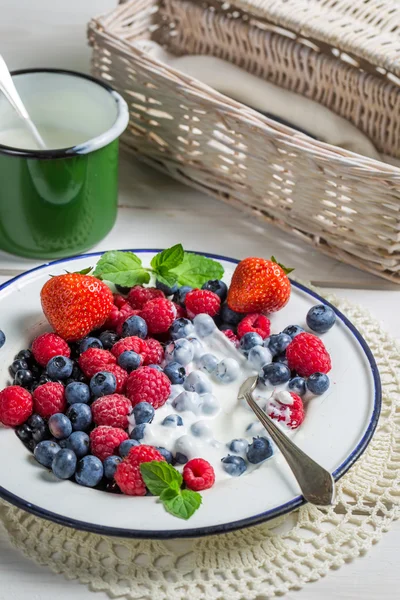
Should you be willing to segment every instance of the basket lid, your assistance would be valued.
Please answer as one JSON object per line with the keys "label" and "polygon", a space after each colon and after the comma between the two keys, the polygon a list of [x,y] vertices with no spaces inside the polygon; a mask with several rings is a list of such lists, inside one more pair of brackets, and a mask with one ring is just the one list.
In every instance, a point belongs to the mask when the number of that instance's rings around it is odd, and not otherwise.
{"label": "basket lid", "polygon": [[[230,5],[230,12],[235,7],[278,26],[285,28],[297,34],[328,45],[365,61],[373,66],[382,68],[400,77],[400,0],[234,0]],[[223,8],[227,8],[230,3],[218,0]]]}

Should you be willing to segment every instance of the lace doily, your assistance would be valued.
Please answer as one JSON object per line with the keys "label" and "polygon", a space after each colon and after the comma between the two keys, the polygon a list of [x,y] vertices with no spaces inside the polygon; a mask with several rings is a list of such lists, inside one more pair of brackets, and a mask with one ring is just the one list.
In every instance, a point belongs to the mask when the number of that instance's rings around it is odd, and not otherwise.
{"label": "lace doily", "polygon": [[33,516],[3,502],[0,506],[0,518],[13,544],[30,558],[71,579],[78,579],[94,591],[104,591],[114,598],[164,600],[209,599],[252,600],[272,597],[300,587],[325,575],[331,568],[335,568],[367,551],[372,544],[378,541],[394,519],[398,518],[400,506],[400,417],[399,346],[365,310],[341,300],[329,299],[347,314],[365,338],[375,356],[382,377],[383,397],[382,411],[376,433],[364,455],[338,483],[336,505],[322,509],[306,505],[275,527],[266,524],[236,532],[195,540],[164,542],[110,538],[69,529]]}

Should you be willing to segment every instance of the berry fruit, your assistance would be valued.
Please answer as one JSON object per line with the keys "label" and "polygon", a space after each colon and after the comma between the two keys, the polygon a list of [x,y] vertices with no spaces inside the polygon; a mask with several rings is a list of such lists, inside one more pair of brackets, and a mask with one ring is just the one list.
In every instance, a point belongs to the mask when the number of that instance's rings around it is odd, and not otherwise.
{"label": "berry fruit", "polygon": [[300,397],[293,392],[281,391],[274,393],[267,406],[267,412],[271,418],[284,423],[291,429],[295,429],[300,426],[303,421],[305,416],[303,403]]}
{"label": "berry fruit", "polygon": [[207,353],[202,355],[199,360],[199,369],[203,371],[208,373],[212,373],[215,370],[218,363],[219,362],[216,356],[210,353]]}
{"label": "berry fruit", "polygon": [[[79,366],[86,377],[90,378],[100,371],[105,370],[110,365],[116,365],[116,358],[114,354],[106,350],[93,348],[89,348],[78,359]],[[114,351],[115,346],[113,348]]]}
{"label": "berry fruit", "polygon": [[140,472],[140,464],[153,461],[163,461],[165,460],[161,453],[156,448],[145,445],[141,445],[132,448],[126,457],[117,467],[114,478],[123,494],[143,496],[146,494],[146,488]]}
{"label": "berry fruit", "polygon": [[124,351],[132,351],[141,356],[144,357],[148,349],[147,342],[138,337],[133,336],[123,338],[117,342],[115,344],[112,348],[112,353],[117,359]]}
{"label": "berry fruit", "polygon": [[186,371],[184,366],[177,362],[169,362],[164,369],[165,374],[173,385],[179,384],[183,384],[185,380],[186,376]]}
{"label": "berry fruit", "polygon": [[176,414],[173,414],[166,416],[163,420],[161,424],[164,426],[171,427],[183,426],[183,421],[181,416]]}
{"label": "berry fruit", "polygon": [[87,487],[95,487],[101,480],[103,476],[104,472],[103,465],[100,459],[96,457],[91,455],[87,455],[80,459],[77,465],[75,475],[75,481],[80,485]]}
{"label": "berry fruit", "polygon": [[4,345],[6,340],[6,337],[3,331],[1,329],[0,331],[0,347],[1,349]]}
{"label": "berry fruit", "polygon": [[330,385],[330,381],[328,376],[324,373],[316,372],[309,376],[306,382],[306,387],[312,394],[316,395],[320,395],[327,391]]}
{"label": "berry fruit", "polygon": [[71,422],[73,431],[86,431],[90,426],[92,422],[92,417],[91,408],[86,404],[75,403],[71,405],[68,409],[66,413]]}
{"label": "berry fruit", "polygon": [[70,349],[67,343],[59,336],[53,333],[44,333],[35,339],[32,344],[32,352],[35,359],[41,366],[46,366],[50,359],[56,356],[61,356],[70,357]]}
{"label": "berry fruit", "polygon": [[174,284],[173,286],[169,286],[165,284],[157,279],[156,282],[156,288],[162,291],[165,295],[166,296],[171,296],[177,292],[178,290],[178,284]]}
{"label": "berry fruit", "polygon": [[48,426],[51,434],[57,439],[64,439],[68,437],[72,432],[72,426],[71,422],[67,416],[62,413],[56,413],[49,418]]}
{"label": "berry fruit", "polygon": [[98,348],[102,349],[103,345],[100,339],[99,338],[91,337],[90,336],[85,338],[80,342],[79,347],[79,352],[82,353],[86,351],[87,349],[92,348]]}
{"label": "berry fruit", "polygon": [[73,431],[67,439],[63,441],[64,447],[69,448],[76,454],[77,458],[81,458],[88,454],[90,442],[88,434],[82,431]]}
{"label": "berry fruit", "polygon": [[134,406],[140,402],[145,401],[149,403],[156,409],[165,404],[169,396],[171,388],[171,384],[168,378],[164,373],[146,366],[138,369],[129,375],[126,385],[126,394]]}
{"label": "berry fruit", "polygon": [[256,313],[253,313],[248,315],[243,319],[240,322],[237,328],[238,337],[241,338],[247,333],[252,332],[257,333],[263,339],[269,336],[270,332],[270,320],[264,315]]}
{"label": "berry fruit", "polygon": [[225,384],[229,384],[237,379],[240,373],[240,368],[238,363],[235,359],[231,358],[225,358],[219,362],[213,374],[217,380],[221,383]]}
{"label": "berry fruit", "polygon": [[[113,480],[118,465],[122,460],[122,458],[114,455],[106,458],[103,463],[104,473],[105,478],[111,480]],[[127,442],[122,442],[125,443]]]}
{"label": "berry fruit", "polygon": [[223,464],[223,469],[230,475],[234,477],[240,476],[246,471],[247,467],[245,460],[239,456],[229,455],[221,459],[221,461]]}
{"label": "berry fruit", "polygon": [[101,371],[92,376],[90,383],[90,389],[93,395],[98,397],[105,396],[112,394],[116,391],[117,385],[116,377],[111,373],[107,371]]}
{"label": "berry fruit", "polygon": [[198,370],[194,370],[187,376],[183,386],[185,390],[195,392],[200,395],[209,394],[212,390],[212,386],[209,378],[202,372]]}
{"label": "berry fruit", "polygon": [[195,458],[186,463],[182,473],[184,482],[188,488],[195,491],[199,491],[211,488],[215,481],[215,473],[213,468],[209,462],[201,458]]}
{"label": "berry fruit", "polygon": [[140,444],[140,442],[134,439],[129,439],[122,442],[119,447],[119,451],[120,457],[125,458],[123,457],[127,456],[131,448]]}
{"label": "berry fruit", "polygon": [[258,333],[254,332],[248,332],[241,337],[239,347],[246,356],[252,348],[256,346],[263,346],[263,339]]}
{"label": "berry fruit", "polygon": [[133,407],[133,413],[136,425],[151,423],[154,417],[155,411],[153,407],[150,403],[146,402],[140,402]]}
{"label": "berry fruit", "polygon": [[194,356],[194,347],[189,340],[182,338],[170,343],[166,348],[165,353],[165,358],[167,363],[172,362],[176,362],[184,366],[187,366],[193,360]]}
{"label": "berry fruit", "polygon": [[257,464],[263,461],[272,456],[273,452],[272,447],[270,443],[266,438],[262,437],[253,438],[253,442],[248,447],[246,454],[248,461],[253,464]]}
{"label": "berry fruit", "polygon": [[82,382],[74,381],[66,385],[65,392],[65,397],[68,404],[83,403],[88,403],[90,399],[90,390],[88,385]]}
{"label": "berry fruit", "polygon": [[228,290],[227,285],[221,280],[210,280],[203,284],[202,289],[211,291],[219,296],[221,302],[224,302],[227,296]]}
{"label": "berry fruit", "polygon": [[238,438],[240,439],[233,439],[228,446],[231,451],[236,453],[241,454],[245,452],[248,446],[248,442],[247,440],[243,438]]}
{"label": "berry fruit", "polygon": [[32,414],[33,407],[32,396],[28,391],[18,386],[10,386],[0,392],[0,421],[3,425],[15,427],[25,422],[28,417]]}
{"label": "berry fruit", "polygon": [[53,460],[56,455],[61,449],[59,445],[55,442],[46,440],[41,442],[37,444],[34,450],[34,455],[36,459],[39,463],[47,468],[51,468]]}
{"label": "berry fruit", "polygon": [[50,359],[46,366],[46,371],[49,377],[54,380],[63,380],[68,378],[71,376],[73,368],[73,364],[72,360],[66,357],[60,355],[54,357]]}
{"label": "berry fruit", "polygon": [[140,314],[140,315],[145,321],[148,327],[149,334],[157,334],[167,332],[171,326],[176,317],[176,308],[172,302],[164,298],[157,298],[151,300],[145,304]]}
{"label": "berry fruit", "polygon": [[123,429],[109,426],[99,426],[91,431],[90,436],[91,451],[93,455],[98,457],[102,461],[110,455],[117,454],[120,444],[124,441],[128,439],[128,434]]}
{"label": "berry fruit", "polygon": [[118,427],[124,429],[128,429],[128,417],[132,410],[131,402],[124,396],[119,394],[110,394],[97,399],[91,406],[93,420],[96,425],[105,425],[113,427]]}
{"label": "berry fruit", "polygon": [[288,386],[289,390],[300,396],[303,396],[306,392],[306,380],[299,376],[295,377],[289,381]]}
{"label": "berry fruit", "polygon": [[55,455],[51,465],[52,471],[55,476],[60,479],[68,479],[74,475],[76,468],[77,462],[77,458],[75,454],[72,450],[68,449],[60,449]]}
{"label": "berry fruit", "polygon": [[211,291],[207,290],[195,289],[187,293],[185,300],[185,304],[189,317],[193,318],[197,314],[204,313],[212,317],[218,314],[220,310],[221,300],[218,295]]}
{"label": "berry fruit", "polygon": [[289,335],[292,339],[297,335],[304,332],[304,329],[301,327],[297,325],[289,325],[284,329],[282,333]]}
{"label": "berry fruit", "polygon": [[176,340],[182,338],[184,338],[194,333],[194,327],[192,323],[189,319],[185,318],[177,318],[172,324],[170,330],[170,335],[172,340]]}
{"label": "berry fruit", "polygon": [[307,314],[306,321],[309,328],[314,331],[318,333],[324,333],[331,329],[335,323],[336,319],[336,314],[332,308],[324,304],[320,304],[312,307]]}
{"label": "berry fruit", "polygon": [[156,298],[164,298],[164,293],[160,290],[155,288],[149,287],[146,288],[139,285],[135,285],[130,291],[128,295],[128,301],[132,308],[136,309],[141,310],[147,302]]}
{"label": "berry fruit", "polygon": [[121,331],[122,337],[126,337],[135,336],[144,339],[146,338],[148,331],[147,325],[143,318],[137,315],[133,315],[128,318],[122,325],[122,329]]}
{"label": "berry fruit", "polygon": [[325,374],[329,372],[331,368],[331,359],[322,341],[317,337],[309,333],[299,333],[288,346],[286,350],[286,355],[290,369],[296,371],[301,377],[308,377],[314,373],[319,372]]}
{"label": "berry fruit", "polygon": [[269,349],[263,346],[256,346],[251,348],[247,356],[249,364],[254,370],[260,371],[262,367],[272,362],[272,355]]}
{"label": "berry fruit", "polygon": [[38,386],[33,393],[33,399],[34,409],[36,413],[45,418],[47,418],[56,413],[64,412],[66,405],[64,386],[60,383],[56,382],[49,382]]}
{"label": "berry fruit", "polygon": [[195,316],[193,321],[196,333],[199,337],[203,338],[208,336],[215,332],[216,328],[216,324],[211,316],[207,314],[202,313]]}
{"label": "berry fruit", "polygon": [[119,339],[119,335],[113,331],[110,331],[106,330],[101,333],[99,337],[100,340],[104,349],[106,350],[110,350],[113,346]]}
{"label": "berry fruit", "polygon": [[291,343],[292,339],[289,335],[284,333],[276,334],[270,336],[265,342],[265,346],[269,349],[273,356],[275,356],[284,353],[288,345]]}
{"label": "berry fruit", "polygon": [[159,341],[152,339],[154,338],[150,338],[146,341],[147,347],[144,353],[144,358],[143,365],[160,365],[164,359],[164,351]]}
{"label": "berry fruit", "polygon": [[259,375],[261,380],[265,385],[269,384],[273,386],[279,385],[288,382],[291,374],[289,368],[285,364],[276,362],[277,363],[271,363],[263,366],[261,370]]}
{"label": "berry fruit", "polygon": [[134,370],[138,368],[141,364],[143,360],[140,355],[133,351],[126,350],[120,354],[117,360],[119,366],[125,370],[129,373]]}

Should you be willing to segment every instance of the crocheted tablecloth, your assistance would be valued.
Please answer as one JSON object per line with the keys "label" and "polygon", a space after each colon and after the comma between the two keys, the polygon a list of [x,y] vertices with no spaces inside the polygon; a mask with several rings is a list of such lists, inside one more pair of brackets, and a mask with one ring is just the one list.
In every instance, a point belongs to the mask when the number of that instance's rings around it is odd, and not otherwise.
{"label": "crocheted tablecloth", "polygon": [[321,509],[306,504],[293,515],[272,524],[266,524],[227,534],[192,540],[162,542],[111,538],[73,530],[35,517],[4,502],[0,502],[0,520],[14,545],[30,558],[69,578],[77,579],[94,591],[104,591],[114,598],[165,600],[207,599],[252,600],[272,597],[316,580],[334,568],[368,550],[399,515],[400,501],[400,400],[399,364],[400,346],[361,308],[345,301],[328,298],[349,317],[365,338],[375,356],[381,376],[383,392],[382,411],[377,430],[365,453],[337,485],[337,498],[334,506]]}

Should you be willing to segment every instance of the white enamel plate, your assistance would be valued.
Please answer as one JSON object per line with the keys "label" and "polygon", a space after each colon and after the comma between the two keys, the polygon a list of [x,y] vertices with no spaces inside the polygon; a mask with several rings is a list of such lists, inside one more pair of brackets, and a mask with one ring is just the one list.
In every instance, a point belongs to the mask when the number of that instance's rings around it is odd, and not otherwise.
{"label": "white enamel plate", "polygon": [[[250,473],[215,484],[213,488],[202,493],[204,503],[188,522],[169,515],[154,497],[129,497],[86,488],[69,481],[56,481],[52,474],[38,464],[18,439],[12,429],[0,428],[0,496],[18,507],[60,524],[97,533],[126,537],[164,538],[191,537],[224,532],[259,523],[291,511],[304,503],[295,479],[279,453]],[[379,374],[372,354],[358,331],[337,309],[336,325],[322,338],[332,357],[331,386],[327,393],[308,403],[305,421],[292,438],[307,453],[333,474],[337,481],[361,455],[372,437],[380,413],[381,397]],[[40,291],[49,276],[82,269],[95,264],[100,254],[89,254],[75,258],[57,261],[32,270],[0,286],[0,325],[8,339],[0,354],[0,389],[9,382],[8,366],[17,352],[29,345],[33,338],[48,328],[40,306]],[[297,284],[293,284],[291,299],[283,310],[272,316],[272,332],[278,332],[291,323],[305,326],[305,317],[310,307],[323,300],[313,292]],[[229,282],[237,261],[228,258],[209,255],[221,262],[225,269],[225,281]],[[144,264],[148,264],[156,251],[134,250],[141,253]]]}

